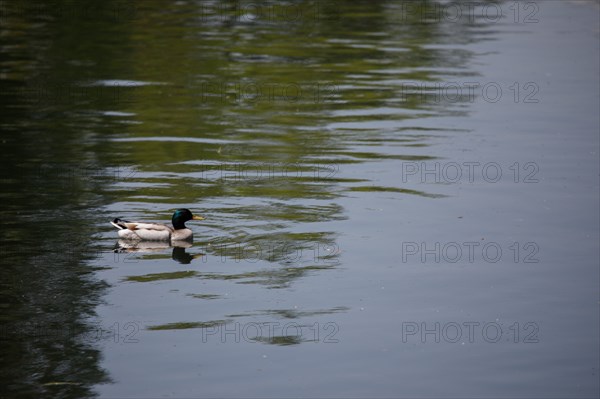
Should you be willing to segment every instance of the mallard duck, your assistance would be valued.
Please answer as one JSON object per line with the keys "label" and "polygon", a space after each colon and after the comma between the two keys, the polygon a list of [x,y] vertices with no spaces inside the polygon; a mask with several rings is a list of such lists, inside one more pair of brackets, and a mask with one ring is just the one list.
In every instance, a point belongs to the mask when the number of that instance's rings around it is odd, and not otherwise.
{"label": "mallard duck", "polygon": [[139,222],[131,222],[117,218],[110,223],[118,229],[118,234],[120,238],[128,240],[145,241],[189,241],[193,239],[193,231],[185,227],[185,222],[191,220],[204,220],[203,217],[193,215],[189,209],[177,209],[172,216],[172,223],[173,227],[164,224]]}

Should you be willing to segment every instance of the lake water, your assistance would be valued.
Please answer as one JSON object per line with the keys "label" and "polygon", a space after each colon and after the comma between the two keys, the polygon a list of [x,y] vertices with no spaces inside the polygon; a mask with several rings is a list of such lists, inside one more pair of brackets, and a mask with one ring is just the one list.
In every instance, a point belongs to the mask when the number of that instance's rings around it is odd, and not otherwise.
{"label": "lake water", "polygon": [[[599,389],[599,2],[401,2],[397,1],[257,2],[233,1],[122,2],[8,2],[0,4],[1,202],[1,397],[123,398],[174,397],[545,397],[598,398]],[[109,221],[116,217],[167,223],[176,208],[188,208],[207,219],[187,222],[196,238],[190,246],[121,243]]]}

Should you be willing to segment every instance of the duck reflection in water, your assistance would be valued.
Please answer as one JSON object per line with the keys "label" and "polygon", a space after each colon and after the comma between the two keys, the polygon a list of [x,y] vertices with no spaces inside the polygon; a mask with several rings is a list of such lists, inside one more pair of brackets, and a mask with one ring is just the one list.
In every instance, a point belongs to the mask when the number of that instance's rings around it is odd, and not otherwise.
{"label": "duck reflection in water", "polygon": [[172,247],[172,259],[182,264],[189,264],[193,260],[201,257],[205,255],[204,253],[194,254],[186,253],[186,248],[192,248],[192,243],[188,241],[171,241],[171,243],[165,242],[139,241],[135,242],[133,241],[120,239],[115,245],[114,250],[115,253],[158,253],[163,252]]}

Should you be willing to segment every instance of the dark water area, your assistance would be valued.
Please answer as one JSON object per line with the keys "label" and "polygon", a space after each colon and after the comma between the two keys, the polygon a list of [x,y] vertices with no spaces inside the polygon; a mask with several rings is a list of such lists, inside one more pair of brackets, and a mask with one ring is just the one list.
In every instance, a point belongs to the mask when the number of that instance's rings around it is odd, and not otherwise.
{"label": "dark water area", "polygon": [[[599,2],[309,1],[256,2],[236,1],[178,1],[30,2],[0,2],[0,252],[0,397],[120,398],[125,397],[412,397],[594,398],[599,396],[599,218],[599,13]],[[117,218],[166,223],[177,208],[188,208],[206,219],[186,223],[194,232],[193,244],[121,242],[109,221]]]}

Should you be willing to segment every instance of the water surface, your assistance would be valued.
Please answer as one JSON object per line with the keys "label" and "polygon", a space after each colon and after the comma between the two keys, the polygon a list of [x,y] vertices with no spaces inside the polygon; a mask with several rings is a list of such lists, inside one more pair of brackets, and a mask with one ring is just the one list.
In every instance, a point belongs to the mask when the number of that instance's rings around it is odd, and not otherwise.
{"label": "water surface", "polygon": [[[2,5],[0,52],[2,159],[2,385],[6,395],[70,397],[594,397],[598,396],[598,188],[598,4],[591,2],[500,2],[470,10],[465,3],[407,2],[181,2],[166,5],[153,2],[49,5],[11,2]],[[207,219],[187,224],[196,234],[192,245],[133,244],[120,242],[108,221],[114,218],[167,222],[176,208],[188,208]]]}

